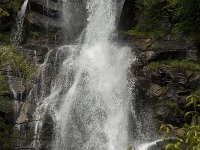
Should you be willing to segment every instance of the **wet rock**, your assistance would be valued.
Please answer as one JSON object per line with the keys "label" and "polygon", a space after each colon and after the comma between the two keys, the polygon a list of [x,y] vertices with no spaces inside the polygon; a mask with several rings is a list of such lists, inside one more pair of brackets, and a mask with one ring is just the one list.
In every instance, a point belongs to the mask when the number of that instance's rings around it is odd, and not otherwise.
{"label": "wet rock", "polygon": [[59,11],[61,7],[60,3],[54,2],[56,1],[48,0],[48,5],[46,0],[31,0],[30,3],[35,3],[44,7],[47,7],[49,9]]}
{"label": "wet rock", "polygon": [[[62,26],[62,25],[59,19],[56,19],[50,18],[39,13],[35,12],[31,12],[27,14],[26,18],[30,24],[37,26],[44,29],[48,29],[50,31],[55,31],[61,28]],[[48,19],[48,23],[47,21]]]}
{"label": "wet rock", "polygon": [[44,62],[45,56],[49,50],[49,48],[44,46],[30,45],[25,45],[24,47],[23,45],[22,51],[25,56],[29,61],[30,62],[31,62],[35,64],[40,64]]}
{"label": "wet rock", "polygon": [[184,136],[186,132],[187,131],[183,128],[179,128],[175,130],[177,136],[181,138],[184,137]]}
{"label": "wet rock", "polygon": [[31,106],[32,105],[28,102],[25,102],[22,107],[19,117],[18,117],[16,122],[17,124],[21,124],[29,120],[28,116],[29,110]]}
{"label": "wet rock", "polygon": [[154,82],[152,83],[155,83],[161,86],[166,86],[173,78],[173,71],[169,69],[165,68],[163,68],[158,70],[157,70],[151,73],[149,73],[149,75],[150,79]]}
{"label": "wet rock", "polygon": [[[123,30],[127,30],[134,26],[135,22],[136,24],[136,19],[135,17],[136,13],[135,9],[136,11],[136,0],[125,0],[122,11],[119,24],[120,28],[125,29]],[[130,19],[127,19],[128,18]]]}
{"label": "wet rock", "polygon": [[194,77],[190,79],[189,86],[188,87],[193,90],[196,90],[200,88],[200,75],[196,75],[198,76],[194,76]]}
{"label": "wet rock", "polygon": [[164,118],[168,118],[168,117],[170,113],[170,109],[168,107],[164,106],[160,106],[156,108],[156,114],[161,117]]}
{"label": "wet rock", "polygon": [[163,149],[157,145],[152,145],[154,146],[150,146],[147,150],[165,150]]}
{"label": "wet rock", "polygon": [[159,149],[151,149],[154,150],[165,150],[166,145],[170,143],[173,143],[174,141],[174,139],[167,139],[164,141],[160,141],[156,143],[156,147]]}
{"label": "wet rock", "polygon": [[52,147],[52,136],[54,133],[54,122],[50,114],[46,114],[43,121],[42,132],[40,138],[41,142],[40,140],[41,144],[41,149],[48,150],[52,148],[51,145]]}
{"label": "wet rock", "polygon": [[149,62],[149,61],[154,59],[155,56],[156,58],[156,52],[154,51],[145,51],[145,57],[147,62]]}
{"label": "wet rock", "polygon": [[151,98],[155,97],[159,97],[162,93],[161,88],[160,86],[156,84],[152,84],[148,90],[146,94],[148,96]]}
{"label": "wet rock", "polygon": [[25,91],[25,86],[24,86],[22,81],[15,79],[16,80],[12,80],[12,82],[10,84],[12,90],[17,94],[23,94]]}
{"label": "wet rock", "polygon": [[53,18],[58,19],[59,17],[59,12],[61,9],[61,5],[60,3],[56,3],[50,0],[48,2],[48,4],[46,0],[32,0],[30,1],[30,5],[29,9],[32,11],[37,12],[43,15]]}

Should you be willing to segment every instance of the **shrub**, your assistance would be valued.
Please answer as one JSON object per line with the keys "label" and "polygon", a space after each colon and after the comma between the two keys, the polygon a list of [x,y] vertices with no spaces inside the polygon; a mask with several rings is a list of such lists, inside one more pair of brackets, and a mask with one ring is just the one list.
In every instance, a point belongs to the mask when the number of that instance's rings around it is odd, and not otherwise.
{"label": "shrub", "polygon": [[154,71],[163,67],[167,67],[165,66],[177,68],[181,69],[194,71],[199,72],[200,70],[200,64],[196,63],[192,61],[186,60],[169,60],[167,61],[163,61],[153,62],[149,64],[148,63],[148,68],[152,71]]}

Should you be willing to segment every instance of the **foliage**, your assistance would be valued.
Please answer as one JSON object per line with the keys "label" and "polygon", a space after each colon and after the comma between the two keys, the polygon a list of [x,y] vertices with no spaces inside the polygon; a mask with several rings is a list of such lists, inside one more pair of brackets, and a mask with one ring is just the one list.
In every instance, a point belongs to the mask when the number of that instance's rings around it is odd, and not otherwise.
{"label": "foliage", "polygon": [[12,76],[25,80],[33,76],[36,69],[34,66],[27,62],[27,61],[20,53],[19,49],[13,45],[8,45],[6,46],[0,46],[0,98],[0,149],[12,149],[13,143],[20,139],[21,141],[26,140],[26,141],[33,137],[33,134],[17,132],[15,134],[15,130],[13,130],[13,121],[12,123],[13,115],[13,110],[14,104],[13,100],[8,99],[11,97],[5,95],[7,95],[9,90],[8,80],[8,76],[7,78],[8,71]]}
{"label": "foliage", "polygon": [[166,139],[169,135],[171,131],[172,129],[173,131],[173,126],[169,124],[163,124],[162,126],[161,124],[160,131],[165,133],[163,139],[163,141],[166,140]]}
{"label": "foliage", "polygon": [[9,46],[0,46],[0,69],[5,71],[5,67],[11,67],[10,70],[12,70],[13,75],[18,77],[21,78],[25,79],[31,77],[34,73],[36,68],[32,65],[28,63],[26,59],[22,56],[18,54],[20,52],[18,52],[16,47],[12,45],[7,45]]}
{"label": "foliage", "polygon": [[156,70],[163,67],[172,67],[181,69],[194,71],[199,72],[200,70],[200,64],[196,63],[192,62],[194,61],[184,60],[169,60],[167,61],[163,61],[153,62],[149,64],[148,63],[148,68],[152,71]]}
{"label": "foliage", "polygon": [[9,44],[10,42],[10,33],[7,32],[3,33],[4,32],[0,33],[0,44]]}
{"label": "foliage", "polygon": [[11,149],[12,142],[13,141],[9,139],[11,139],[12,131],[13,130],[11,125],[7,124],[4,119],[0,118],[0,132],[1,130],[0,135],[0,148],[3,149]]}
{"label": "foliage", "polygon": [[35,40],[41,40],[44,34],[45,33],[34,31],[30,33],[31,37]]}
{"label": "foliage", "polygon": [[11,15],[6,11],[1,8],[0,9],[0,17],[7,16]]}
{"label": "foliage", "polygon": [[[184,106],[187,108],[191,107],[191,110],[185,113],[185,117],[191,117],[191,124],[185,126],[181,129],[184,131],[184,135],[181,137],[177,135],[174,143],[169,143],[166,147],[167,150],[171,150],[169,149],[176,150],[182,150],[184,146],[184,148],[190,150],[199,150],[200,148],[200,112],[199,114],[200,108],[200,96],[193,94],[187,97],[188,103]],[[165,132],[165,134],[163,140],[164,140],[169,136],[170,132],[174,130],[174,127],[171,125],[165,125],[165,124],[160,127],[160,130]]]}
{"label": "foliage", "polygon": [[130,29],[132,30],[129,30],[126,32],[128,35],[140,38],[140,37],[143,38],[141,37],[146,37],[147,35],[147,33],[141,32],[136,30]]}
{"label": "foliage", "polygon": [[155,38],[161,38],[166,36],[169,35],[184,36],[192,40],[199,40],[200,26],[199,27],[200,21],[200,4],[199,0],[145,0],[138,0],[137,5],[139,9],[138,16],[138,23],[136,27],[134,27],[134,31],[141,32],[146,33],[146,34]]}
{"label": "foliage", "polygon": [[137,150],[135,148],[129,145],[127,150]]}
{"label": "foliage", "polygon": [[0,19],[2,17],[6,17],[10,16],[10,13],[15,12],[17,12],[19,9],[21,4],[21,0],[3,0],[5,1],[1,2],[0,11]]}
{"label": "foliage", "polygon": [[[18,130],[13,128],[12,124],[7,123],[5,120],[6,119],[0,118],[0,149],[7,150],[13,149],[13,143],[17,143],[19,140],[22,141],[26,142],[29,141],[30,143],[31,139],[32,141],[34,137],[34,133],[32,132],[21,132]],[[20,147],[19,149],[21,149]]]}
{"label": "foliage", "polygon": [[132,146],[128,146],[128,149],[126,150],[132,150]]}

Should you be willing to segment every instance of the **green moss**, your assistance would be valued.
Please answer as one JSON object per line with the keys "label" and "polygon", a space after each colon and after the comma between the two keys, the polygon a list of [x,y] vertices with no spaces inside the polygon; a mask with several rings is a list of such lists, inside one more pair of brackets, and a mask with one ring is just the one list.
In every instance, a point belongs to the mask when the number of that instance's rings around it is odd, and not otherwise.
{"label": "green moss", "polygon": [[148,36],[147,33],[142,32],[135,30],[131,30],[133,29],[126,31],[126,35],[127,34],[131,36],[140,38],[143,37],[147,37]]}
{"label": "green moss", "polygon": [[9,45],[5,46],[0,46],[0,68],[2,68],[9,65],[11,68],[12,72],[14,76],[19,77],[24,79],[29,78],[34,75],[34,74],[36,71],[36,69],[34,65],[28,62],[27,62],[26,58],[21,55],[17,54],[19,53],[18,48],[12,45]]}
{"label": "green moss", "polygon": [[153,62],[149,64],[148,63],[148,68],[152,71],[154,71],[161,68],[166,67],[171,67],[185,70],[189,70],[193,71],[198,72],[200,71],[200,64],[192,62],[193,61],[185,60],[170,60],[166,61],[163,61]]}
{"label": "green moss", "polygon": [[44,33],[36,31],[34,31],[30,32],[31,39],[32,37],[34,40],[38,40],[42,39],[43,35],[46,35]]}
{"label": "green moss", "polygon": [[5,44],[3,45],[8,44],[10,43],[10,32],[1,32],[0,35],[0,44]]}
{"label": "green moss", "polygon": [[196,90],[195,92],[194,90],[194,94],[200,96],[200,90]]}
{"label": "green moss", "polygon": [[137,31],[146,33],[152,38],[163,38],[167,36],[179,37],[182,39],[194,41],[200,41],[200,27],[199,25],[200,21],[200,17],[199,13],[195,13],[200,11],[200,4],[198,0],[161,0],[163,1],[157,0],[137,0],[136,3],[137,8],[136,10],[137,14],[136,16],[137,22],[136,26],[133,27],[138,29],[137,30]]}
{"label": "green moss", "polygon": [[7,112],[10,111],[12,111],[14,107],[14,102],[12,100],[8,100],[3,97],[0,97],[0,110],[2,111],[3,110]]}
{"label": "green moss", "polygon": [[178,103],[174,101],[169,99],[170,100],[165,100],[165,104],[170,107],[173,108],[179,108]]}
{"label": "green moss", "polygon": [[11,149],[12,147],[12,140],[11,138],[12,134],[12,130],[13,130],[11,125],[7,124],[4,119],[0,118],[0,149]]}

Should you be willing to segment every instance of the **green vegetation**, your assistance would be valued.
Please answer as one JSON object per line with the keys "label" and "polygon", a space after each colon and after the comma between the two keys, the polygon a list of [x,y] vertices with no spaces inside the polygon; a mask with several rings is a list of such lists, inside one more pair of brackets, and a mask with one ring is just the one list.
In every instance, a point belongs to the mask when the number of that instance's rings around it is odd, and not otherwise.
{"label": "green vegetation", "polygon": [[13,12],[16,12],[20,9],[21,3],[23,1],[19,0],[3,0],[5,1],[1,2],[0,11],[0,18],[2,17],[6,17],[11,16],[9,15]]}
{"label": "green vegetation", "polygon": [[32,31],[31,33],[30,31],[30,36],[35,40],[41,40],[42,38],[45,34],[45,33],[40,32],[36,31]]}
{"label": "green vegetation", "polygon": [[12,45],[7,45],[9,46],[0,46],[0,69],[4,71],[3,72],[0,72],[0,74],[2,73],[3,76],[5,69],[5,67],[12,67],[9,69],[11,69],[14,76],[25,79],[32,76],[36,70],[35,70],[36,68],[34,66],[27,62],[27,60],[21,55],[19,55],[19,52],[16,47]]}
{"label": "green vegetation", "polygon": [[[33,140],[34,134],[31,132],[21,132],[15,131],[12,125],[5,121],[5,119],[0,118],[0,132],[1,130],[0,135],[0,149],[5,150],[9,150],[13,149],[13,144],[19,142],[19,140],[22,141],[29,141]],[[15,148],[17,148],[16,146]],[[20,147],[19,149],[21,149]]]}
{"label": "green vegetation", "polygon": [[0,44],[4,45],[8,45],[10,42],[10,33],[9,32],[7,33],[0,33]]}
{"label": "green vegetation", "polygon": [[160,38],[168,36],[178,36],[185,37],[188,39],[195,41],[199,41],[200,39],[200,25],[199,27],[200,21],[200,1],[198,0],[143,0],[138,0],[137,2],[138,12],[137,17],[138,15],[137,25],[134,27],[129,31],[126,33],[133,35],[145,35],[143,34],[150,36],[154,38]]}
{"label": "green vegetation", "polygon": [[129,145],[127,150],[137,150],[135,148]]}
{"label": "green vegetation", "polygon": [[29,139],[34,136],[28,133],[17,133],[13,128],[14,123],[13,122],[13,117],[14,101],[10,99],[9,93],[8,76],[7,78],[8,70],[12,76],[20,79],[24,81],[32,77],[34,74],[36,70],[35,66],[34,66],[27,62],[27,60],[21,55],[19,50],[16,46],[12,45],[7,45],[5,46],[0,46],[0,98],[0,149],[12,149],[13,143],[20,139],[21,140],[29,140]]}
{"label": "green vegetation", "polygon": [[[174,143],[169,143],[166,147],[167,150],[180,150],[184,149],[193,150],[199,150],[200,148],[200,96],[193,94],[187,97],[188,103],[185,105],[186,109],[190,109],[185,113],[185,118],[189,118],[191,119],[191,123],[189,124],[185,123],[185,125],[180,129],[183,131],[183,135],[182,136],[178,135],[176,137]],[[163,131],[165,134],[163,140],[164,140],[168,137],[169,137],[171,131],[176,131],[176,128],[169,124],[164,124],[160,127],[160,131]]]}
{"label": "green vegetation", "polygon": [[127,33],[129,35],[140,38],[145,37],[146,37],[149,35],[146,33],[135,30],[131,30],[133,29],[129,30],[125,33]]}
{"label": "green vegetation", "polygon": [[167,61],[163,61],[153,62],[149,64],[148,63],[148,68],[152,71],[154,71],[160,68],[166,67],[170,67],[186,70],[190,70],[195,72],[199,72],[200,70],[200,64],[192,62],[193,61],[185,60],[169,60]]}

